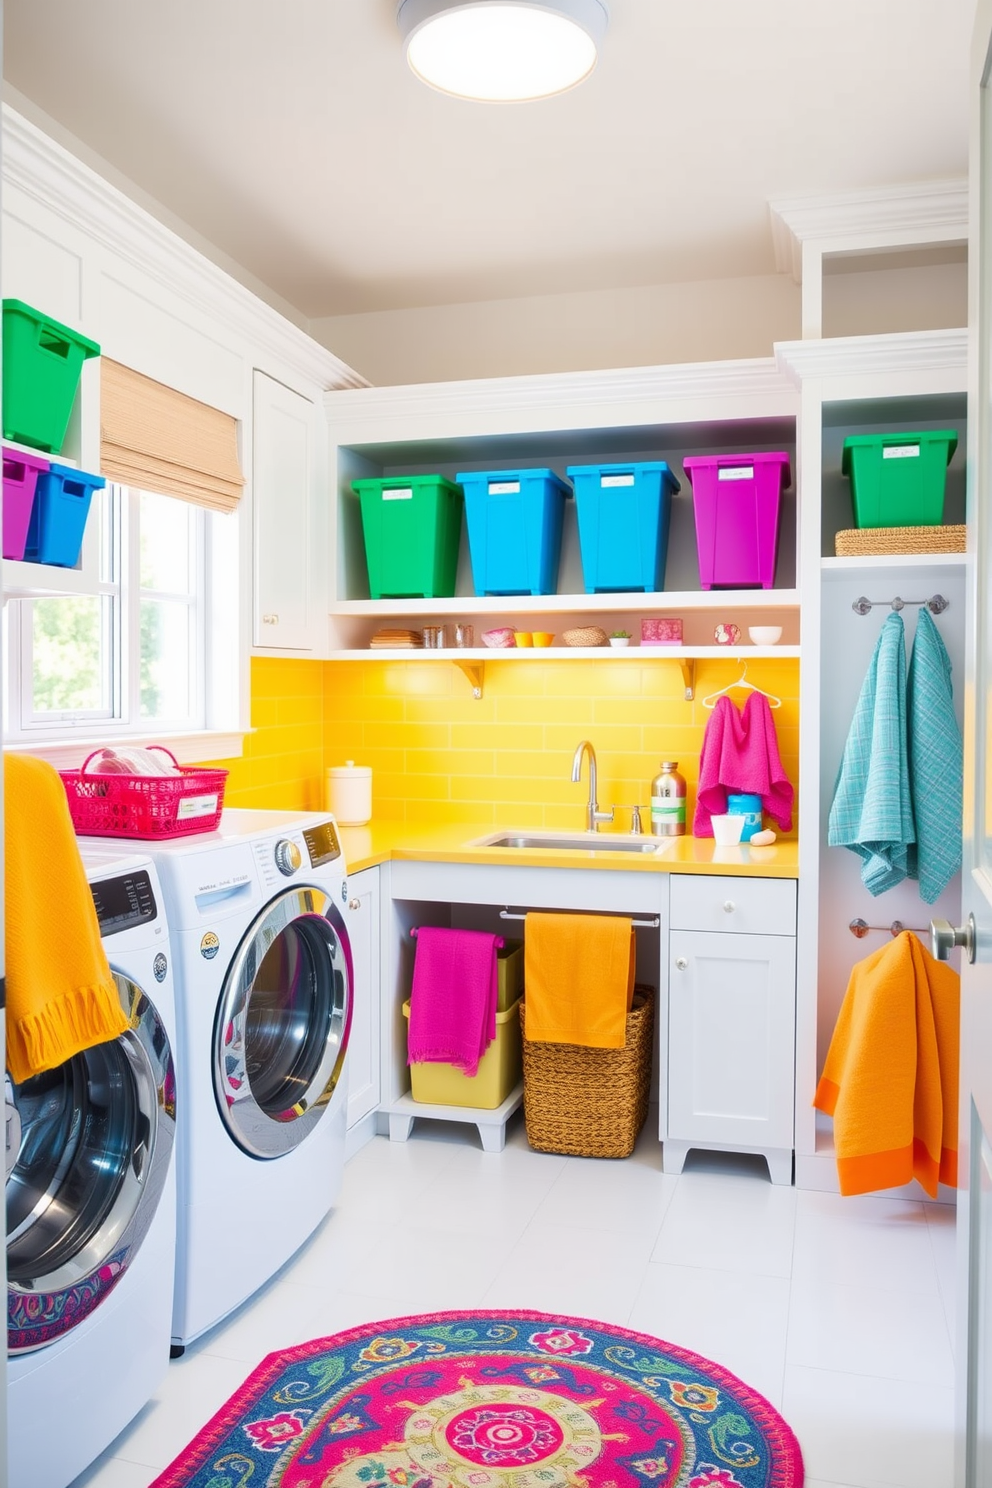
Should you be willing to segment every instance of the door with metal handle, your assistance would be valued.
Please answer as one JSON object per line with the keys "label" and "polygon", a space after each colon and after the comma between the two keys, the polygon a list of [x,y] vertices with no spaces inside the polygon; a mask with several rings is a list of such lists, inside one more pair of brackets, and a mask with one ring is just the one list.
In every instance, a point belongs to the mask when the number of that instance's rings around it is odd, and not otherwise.
{"label": "door with metal handle", "polygon": [[931,945],[934,958],[941,961],[947,961],[952,951],[958,947],[964,947],[968,964],[975,964],[977,938],[974,914],[969,914],[968,921],[964,926],[954,927],[945,919],[935,919],[930,922]]}

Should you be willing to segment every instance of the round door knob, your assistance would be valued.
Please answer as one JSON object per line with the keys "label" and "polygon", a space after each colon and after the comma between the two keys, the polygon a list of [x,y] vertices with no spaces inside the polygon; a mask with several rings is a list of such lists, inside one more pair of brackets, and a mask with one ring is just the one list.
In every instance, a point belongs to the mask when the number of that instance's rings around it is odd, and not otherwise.
{"label": "round door knob", "polygon": [[683,971],[687,969],[688,961],[686,957],[678,957],[675,963],[678,970]]}
{"label": "round door knob", "polygon": [[723,908],[726,913],[733,913],[736,907],[734,901],[728,900],[723,903]]}
{"label": "round door knob", "polygon": [[954,927],[945,919],[932,919],[930,926],[932,952],[936,960],[946,961],[956,947],[964,947],[970,964],[975,963],[977,938],[974,915],[970,914],[966,926]]}
{"label": "round door knob", "polygon": [[283,875],[290,876],[300,868],[302,861],[302,856],[296,843],[288,839],[283,839],[277,843],[274,852],[274,859],[277,867]]}
{"label": "round door knob", "polygon": [[348,901],[348,910],[356,911],[361,908],[361,899],[353,898]]}

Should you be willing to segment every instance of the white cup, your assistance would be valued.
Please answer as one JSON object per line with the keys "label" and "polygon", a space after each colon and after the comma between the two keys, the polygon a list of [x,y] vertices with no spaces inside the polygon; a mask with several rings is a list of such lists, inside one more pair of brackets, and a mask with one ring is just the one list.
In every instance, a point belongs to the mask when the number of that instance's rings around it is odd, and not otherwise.
{"label": "white cup", "polygon": [[744,819],[741,815],[718,814],[711,817],[711,821],[716,844],[722,846],[730,846],[739,844],[744,823]]}

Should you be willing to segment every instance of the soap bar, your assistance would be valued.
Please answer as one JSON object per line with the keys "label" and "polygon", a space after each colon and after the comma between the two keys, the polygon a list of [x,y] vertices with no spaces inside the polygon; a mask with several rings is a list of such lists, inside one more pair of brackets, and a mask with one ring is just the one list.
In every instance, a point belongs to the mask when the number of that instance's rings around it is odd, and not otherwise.
{"label": "soap bar", "polygon": [[754,846],[761,846],[770,845],[776,841],[776,833],[768,828],[752,835],[750,839],[750,844]]}

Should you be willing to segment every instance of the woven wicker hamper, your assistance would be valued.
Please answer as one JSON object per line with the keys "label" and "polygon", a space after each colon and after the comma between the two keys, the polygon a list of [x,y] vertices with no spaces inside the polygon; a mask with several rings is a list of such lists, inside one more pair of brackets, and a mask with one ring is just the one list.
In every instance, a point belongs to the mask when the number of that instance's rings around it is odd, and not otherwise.
{"label": "woven wicker hamper", "polygon": [[523,1034],[524,1110],[528,1142],[535,1150],[578,1156],[616,1158],[630,1156],[647,1116],[652,1065],[655,995],[653,987],[637,984],[627,1022],[624,1049],[589,1048],[565,1044],[529,1042],[526,1037],[526,1006],[521,1003],[520,1015]]}

